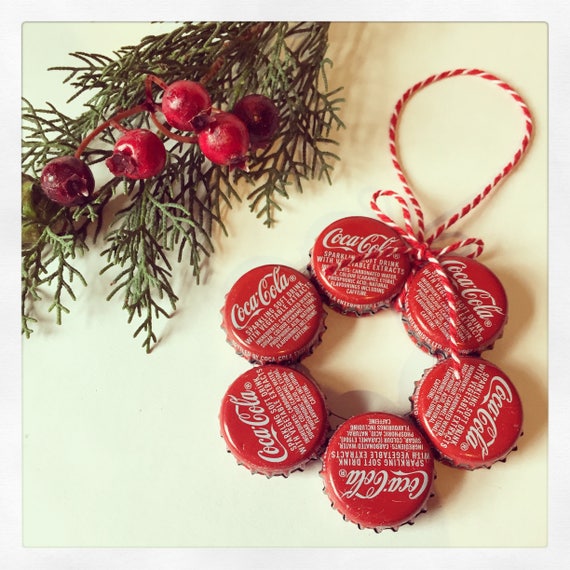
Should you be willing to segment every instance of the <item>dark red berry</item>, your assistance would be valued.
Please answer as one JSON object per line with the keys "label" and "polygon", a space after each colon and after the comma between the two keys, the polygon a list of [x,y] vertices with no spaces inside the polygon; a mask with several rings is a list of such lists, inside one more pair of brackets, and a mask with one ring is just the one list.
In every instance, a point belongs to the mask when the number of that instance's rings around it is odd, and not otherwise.
{"label": "dark red berry", "polygon": [[113,155],[106,160],[106,165],[114,176],[124,176],[131,179],[146,179],[154,176],[161,172],[166,162],[166,151],[162,140],[153,132],[146,129],[132,129],[119,138],[114,147]]}
{"label": "dark red berry", "polygon": [[89,199],[93,191],[95,183],[93,175],[89,167],[81,160],[73,156],[64,156],[53,159],[47,163],[42,171],[40,178],[41,187],[48,198],[57,203],[64,206],[72,206],[84,203]]}
{"label": "dark red berry", "polygon": [[278,128],[279,120],[279,116],[277,108],[271,99],[261,94],[251,94],[245,96],[236,103],[233,109],[233,113],[243,121],[248,130],[251,143],[255,146],[263,146],[272,140]]}
{"label": "dark red berry", "polygon": [[162,110],[167,122],[172,126],[180,130],[187,131],[199,131],[207,124],[207,120],[211,110],[211,100],[209,94],[201,84],[196,82],[185,80],[180,80],[172,83],[164,91],[161,104]]}
{"label": "dark red berry", "polygon": [[232,168],[245,168],[246,159],[249,146],[249,136],[248,131],[244,123],[234,114],[227,112],[219,112],[214,115],[209,125],[198,134],[198,143],[201,150],[206,157],[214,163]]}

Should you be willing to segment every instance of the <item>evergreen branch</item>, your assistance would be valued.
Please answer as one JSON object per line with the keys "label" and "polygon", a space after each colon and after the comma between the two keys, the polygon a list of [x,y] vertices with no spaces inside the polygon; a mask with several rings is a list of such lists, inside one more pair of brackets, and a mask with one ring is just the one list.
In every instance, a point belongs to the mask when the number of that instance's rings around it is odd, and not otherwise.
{"label": "evergreen branch", "polygon": [[143,187],[139,196],[122,214],[123,223],[120,227],[109,234],[107,240],[110,244],[102,253],[107,256],[108,264],[102,269],[101,274],[116,267],[126,267],[113,278],[113,288],[107,297],[108,301],[121,291],[123,298],[123,308],[128,312],[128,322],[132,322],[135,317],[141,318],[142,322],[135,331],[134,338],[143,332],[146,334],[142,345],[149,353],[157,340],[154,330],[154,320],[161,315],[168,316],[160,301],[166,297],[174,311],[178,298],[170,285],[171,271],[172,267],[167,257],[165,244],[160,242],[159,235],[152,231],[148,224],[149,218],[156,218],[159,227],[166,228],[169,222],[174,223],[190,239],[189,233],[184,229],[184,222],[174,214],[179,208],[172,208],[156,199],[147,188]]}
{"label": "evergreen branch", "polygon": [[22,269],[22,297],[23,331],[25,335],[29,337],[33,331],[30,324],[38,321],[31,314],[27,305],[43,298],[39,292],[43,285],[53,286],[52,301],[48,308],[48,312],[55,311],[57,324],[62,324],[62,314],[70,312],[65,300],[66,296],[74,302],[77,298],[73,290],[74,279],[78,279],[82,285],[87,286],[87,282],[81,272],[72,265],[69,260],[75,258],[78,252],[82,253],[88,248],[75,234],[59,234],[54,232],[49,225],[46,225],[35,246],[23,252]]}
{"label": "evergreen branch", "polygon": [[[22,170],[37,180],[45,162],[57,156],[74,153],[81,144],[82,158],[89,165],[102,162],[110,155],[118,133],[104,125],[95,141],[87,137],[114,116],[145,102],[145,78],[153,74],[166,84],[179,79],[199,80],[206,85],[215,107],[231,109],[235,102],[248,93],[262,93],[273,100],[279,113],[280,126],[275,143],[251,154],[248,171],[231,171],[208,162],[197,146],[168,138],[168,131],[160,131],[167,144],[168,161],[163,173],[144,182],[115,178],[100,183],[91,201],[80,207],[22,221],[34,228],[32,244],[27,244],[22,257],[22,329],[28,337],[36,320],[32,312],[34,302],[41,300],[40,287],[52,287],[54,299],[48,309],[55,312],[57,323],[68,310],[67,299],[76,300],[72,284],[86,281],[68,260],[87,250],[86,239],[103,236],[106,245],[101,254],[107,261],[101,273],[115,271],[108,300],[121,294],[129,322],[139,320],[133,336],[144,336],[143,345],[149,352],[157,341],[155,321],[175,309],[178,297],[172,286],[172,260],[188,262],[198,284],[202,263],[214,251],[213,232],[217,227],[225,233],[224,215],[236,200],[241,201],[242,182],[249,187],[244,196],[252,213],[270,227],[283,200],[289,199],[290,187],[302,193],[304,182],[313,178],[331,180],[331,173],[339,156],[328,148],[337,144],[331,133],[344,127],[339,115],[343,100],[339,95],[341,88],[330,91],[326,72],[333,64],[326,56],[328,24],[309,22],[201,22],[185,23],[169,33],[145,36],[137,45],[122,47],[109,56],[78,51],[71,54],[75,64],[50,68],[66,74],[63,81],[72,91],[68,101],[82,99],[85,111],[74,119],[47,103],[44,108],[35,108],[29,100],[23,99]],[[125,128],[159,128],[145,112],[126,117],[121,122]],[[118,210],[113,205],[121,195],[126,204]]]}
{"label": "evergreen branch", "polygon": [[42,261],[41,246],[37,246],[24,252],[22,262],[22,275],[21,300],[22,322],[22,332],[28,339],[33,331],[33,325],[39,321],[30,313],[30,305],[42,299],[38,291],[41,277],[47,271]]}

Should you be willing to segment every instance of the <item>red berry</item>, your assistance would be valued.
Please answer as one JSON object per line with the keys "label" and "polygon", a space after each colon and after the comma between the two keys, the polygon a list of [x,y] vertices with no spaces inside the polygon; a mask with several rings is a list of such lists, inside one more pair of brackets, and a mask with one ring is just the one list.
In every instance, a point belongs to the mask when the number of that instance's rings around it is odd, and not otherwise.
{"label": "red berry", "polygon": [[70,206],[82,204],[88,200],[92,193],[95,185],[93,175],[89,167],[81,160],[73,156],[64,156],[53,159],[47,163],[42,171],[40,178],[41,187],[48,198],[57,203],[64,206]]}
{"label": "red berry", "polygon": [[277,130],[279,122],[279,115],[276,107],[272,100],[265,96],[260,94],[251,94],[245,96],[236,103],[233,109],[233,113],[244,122],[248,130],[251,143],[255,146],[262,146],[270,142]]}
{"label": "red berry", "polygon": [[201,150],[206,157],[214,163],[232,168],[245,168],[247,153],[249,146],[249,135],[246,126],[238,117],[231,113],[227,112],[219,112],[213,116],[209,125],[198,134],[198,143]]}
{"label": "red berry", "polygon": [[126,132],[116,143],[114,147],[113,155],[106,160],[106,165],[114,176],[124,176],[131,179],[144,179],[152,177],[161,172],[166,162],[166,152],[163,142],[155,133],[146,129],[134,129]]}
{"label": "red berry", "polygon": [[201,130],[205,125],[211,110],[211,100],[209,94],[200,83],[184,80],[180,80],[172,83],[164,91],[161,104],[163,113],[168,123],[175,128],[185,131]]}

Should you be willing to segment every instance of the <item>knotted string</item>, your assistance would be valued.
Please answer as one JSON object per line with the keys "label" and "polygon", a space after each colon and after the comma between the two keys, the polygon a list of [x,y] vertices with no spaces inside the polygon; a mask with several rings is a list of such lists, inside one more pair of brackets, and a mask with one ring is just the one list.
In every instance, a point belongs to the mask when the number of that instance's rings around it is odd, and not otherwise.
{"label": "knotted string", "polygon": [[[379,219],[398,233],[405,243],[405,250],[412,258],[414,271],[426,263],[432,264],[443,286],[447,303],[449,328],[448,333],[449,351],[454,363],[454,372],[456,379],[460,378],[460,365],[458,343],[458,324],[456,299],[454,287],[440,260],[446,254],[469,247],[475,247],[465,256],[475,258],[482,253],[484,245],[482,240],[474,238],[463,239],[441,248],[434,248],[433,243],[447,230],[480,204],[514,168],[521,159],[528,147],[532,136],[533,126],[530,110],[520,95],[509,85],[493,74],[477,69],[455,69],[431,76],[408,89],[397,102],[390,120],[389,133],[389,145],[393,164],[405,193],[405,197],[392,190],[380,190],[374,193],[370,204]],[[525,132],[522,140],[513,157],[484,189],[472,200],[426,237],[423,210],[406,178],[398,156],[396,135],[398,122],[405,105],[414,94],[435,82],[457,76],[467,76],[476,77],[490,81],[505,91],[516,101],[522,112],[525,122]],[[381,210],[378,204],[379,198],[390,198],[396,201],[401,208],[404,224],[403,228]],[[403,311],[408,288],[405,285],[403,290],[393,304],[396,310]]]}

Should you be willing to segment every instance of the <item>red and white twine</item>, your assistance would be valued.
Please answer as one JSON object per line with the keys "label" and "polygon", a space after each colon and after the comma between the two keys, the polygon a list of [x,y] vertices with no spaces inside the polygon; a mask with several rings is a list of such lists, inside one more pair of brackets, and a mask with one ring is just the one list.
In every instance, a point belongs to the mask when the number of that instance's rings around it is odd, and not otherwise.
{"label": "red and white twine", "polygon": [[[380,190],[374,193],[371,202],[371,207],[381,221],[398,232],[406,244],[408,253],[412,255],[415,269],[426,263],[432,263],[440,279],[445,292],[448,309],[448,334],[450,356],[454,360],[456,377],[459,376],[458,324],[457,308],[454,288],[440,261],[441,256],[473,245],[474,249],[465,256],[473,258],[477,257],[483,251],[483,240],[472,238],[464,239],[442,248],[433,248],[432,244],[448,229],[479,205],[516,166],[529,146],[533,130],[533,125],[530,111],[523,99],[511,86],[493,74],[477,69],[456,69],[433,75],[414,85],[405,92],[396,104],[389,125],[389,146],[393,164],[405,193],[405,197],[392,190]],[[423,210],[407,180],[398,156],[397,143],[397,126],[404,107],[414,94],[438,81],[458,76],[475,77],[490,81],[510,95],[518,105],[522,112],[525,123],[524,135],[520,144],[513,157],[484,189],[479,194],[426,237]],[[379,198],[390,198],[396,200],[401,208],[404,221],[404,228],[397,224],[394,220],[384,213],[378,204]],[[408,287],[406,286],[393,305],[396,310],[402,311]]]}

